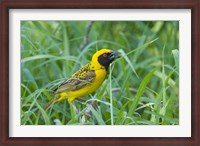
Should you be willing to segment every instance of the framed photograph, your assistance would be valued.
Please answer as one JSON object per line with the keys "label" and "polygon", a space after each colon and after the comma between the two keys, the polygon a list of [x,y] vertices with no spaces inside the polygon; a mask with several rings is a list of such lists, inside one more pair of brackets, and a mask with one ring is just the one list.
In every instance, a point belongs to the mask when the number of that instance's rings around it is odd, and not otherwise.
{"label": "framed photograph", "polygon": [[43,1],[16,1],[10,0],[1,2],[1,132],[1,145],[28,145],[32,144],[39,145],[165,145],[200,145],[199,134],[200,129],[199,110],[199,48],[199,0],[167,1],[94,1]]}

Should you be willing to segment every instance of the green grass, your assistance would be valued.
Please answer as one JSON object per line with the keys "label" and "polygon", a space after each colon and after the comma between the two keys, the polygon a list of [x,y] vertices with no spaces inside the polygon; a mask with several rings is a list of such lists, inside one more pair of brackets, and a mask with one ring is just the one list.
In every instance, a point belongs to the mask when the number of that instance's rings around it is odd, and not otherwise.
{"label": "green grass", "polygon": [[[84,38],[86,33],[86,26],[90,23],[87,21],[23,21],[21,23],[21,125],[105,125],[179,125],[179,25],[178,21],[111,21],[95,21],[92,25],[88,38],[88,42],[84,49],[80,50]],[[113,62],[110,67],[108,76],[102,85],[95,93],[81,97],[96,102],[98,105],[97,109],[86,103],[78,101],[73,102],[74,106],[65,101],[59,103],[55,103],[48,111],[44,111],[44,106],[54,98],[53,91],[57,86],[72,75],[79,68],[89,62],[93,53],[102,48],[107,48],[121,52],[122,57]]]}

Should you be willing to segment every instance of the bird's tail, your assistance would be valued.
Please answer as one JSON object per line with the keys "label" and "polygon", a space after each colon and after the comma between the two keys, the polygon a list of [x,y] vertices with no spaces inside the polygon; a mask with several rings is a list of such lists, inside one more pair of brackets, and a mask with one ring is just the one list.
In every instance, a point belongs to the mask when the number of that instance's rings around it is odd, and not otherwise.
{"label": "bird's tail", "polygon": [[49,101],[44,107],[44,110],[47,111],[48,111],[48,110],[51,106],[53,102],[53,100]]}
{"label": "bird's tail", "polygon": [[58,100],[54,99],[50,101],[44,106],[44,110],[47,111],[48,111],[51,106],[57,102],[57,101]]}

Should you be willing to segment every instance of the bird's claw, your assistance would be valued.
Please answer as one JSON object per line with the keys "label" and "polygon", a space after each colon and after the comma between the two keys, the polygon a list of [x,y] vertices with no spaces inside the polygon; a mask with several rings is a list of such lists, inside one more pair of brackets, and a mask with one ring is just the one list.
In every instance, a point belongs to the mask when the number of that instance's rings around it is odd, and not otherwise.
{"label": "bird's claw", "polygon": [[89,100],[86,102],[91,105],[94,109],[97,109],[98,105],[96,102]]}

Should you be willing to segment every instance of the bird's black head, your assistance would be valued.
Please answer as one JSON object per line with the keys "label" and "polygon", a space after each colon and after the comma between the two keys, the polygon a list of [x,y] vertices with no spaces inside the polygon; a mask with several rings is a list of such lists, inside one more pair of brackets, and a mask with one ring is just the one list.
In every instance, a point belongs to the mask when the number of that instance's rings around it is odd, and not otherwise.
{"label": "bird's black head", "polygon": [[106,52],[102,54],[98,57],[98,62],[107,69],[108,69],[110,63],[111,63],[116,59],[120,57],[120,53],[116,51],[109,51],[111,52]]}

